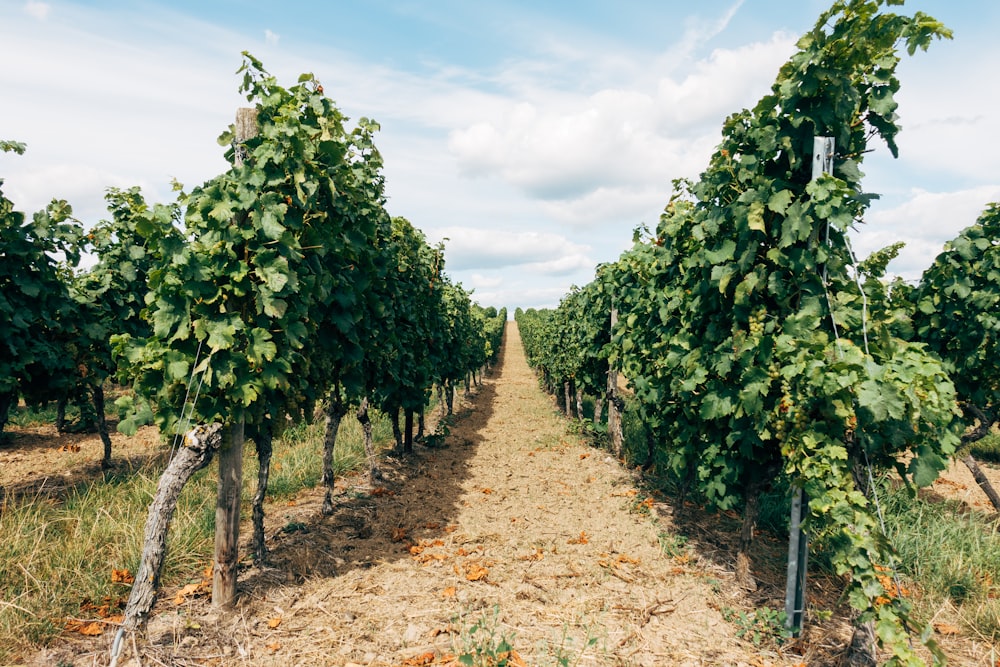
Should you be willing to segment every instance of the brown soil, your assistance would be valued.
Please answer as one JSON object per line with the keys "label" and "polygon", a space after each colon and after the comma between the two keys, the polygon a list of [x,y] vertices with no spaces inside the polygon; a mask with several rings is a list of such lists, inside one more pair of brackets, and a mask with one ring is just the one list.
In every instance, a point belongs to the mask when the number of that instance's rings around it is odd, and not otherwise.
{"label": "brown soil", "polygon": [[[242,571],[238,607],[228,612],[214,611],[203,595],[174,601],[175,591],[164,591],[145,636],[125,639],[120,665],[458,665],[456,654],[506,650],[500,639],[510,643],[509,665],[836,665],[850,634],[836,580],[818,578],[810,582],[809,603],[835,613],[828,619],[811,618],[803,640],[780,649],[765,641],[760,647],[735,637],[741,623],[725,621],[724,611],[783,606],[785,542],[762,537],[753,560],[761,586],[751,597],[735,586],[732,576],[737,520],[734,516],[703,514],[691,507],[675,522],[671,505],[642,489],[641,480],[606,454],[567,434],[567,426],[525,363],[517,328],[509,325],[500,363],[469,402],[464,402],[442,447],[420,448],[408,458],[385,460],[386,481],[376,488],[357,486],[343,491],[334,517],[321,515],[322,492],[305,491],[292,503],[267,507],[270,567]],[[107,665],[111,635],[94,638],[70,637],[33,658],[33,665]],[[22,468],[0,467],[0,485],[26,479],[27,470],[45,471],[69,456],[60,451]],[[989,649],[956,640],[946,647],[956,664],[985,665]],[[968,490],[973,503],[977,487],[947,476],[935,491]],[[32,458],[17,437],[0,455]],[[688,537],[687,546],[663,549],[677,533]]]}

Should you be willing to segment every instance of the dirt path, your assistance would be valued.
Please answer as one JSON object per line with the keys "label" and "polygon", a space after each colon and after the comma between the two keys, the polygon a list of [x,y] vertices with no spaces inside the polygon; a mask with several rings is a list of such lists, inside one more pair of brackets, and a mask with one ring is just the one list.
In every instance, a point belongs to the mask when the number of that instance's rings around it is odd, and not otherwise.
{"label": "dirt path", "polygon": [[[294,505],[269,508],[270,568],[242,573],[240,606],[230,614],[214,613],[203,599],[176,605],[166,591],[144,638],[136,642],[142,661],[137,663],[130,640],[119,664],[318,665],[458,665],[457,656],[472,655],[478,664],[494,664],[485,658],[513,649],[509,665],[776,665],[751,655],[718,610],[721,574],[696,565],[690,553],[675,543],[655,517],[660,506],[640,492],[620,465],[600,451],[575,441],[527,366],[516,327],[510,326],[499,365],[456,419],[442,448],[420,448],[410,459],[387,462],[388,481],[380,488],[345,491],[334,517],[321,516],[319,492],[305,493]],[[76,652],[77,664],[106,664],[107,637],[60,648]],[[45,665],[67,654],[48,651]]]}

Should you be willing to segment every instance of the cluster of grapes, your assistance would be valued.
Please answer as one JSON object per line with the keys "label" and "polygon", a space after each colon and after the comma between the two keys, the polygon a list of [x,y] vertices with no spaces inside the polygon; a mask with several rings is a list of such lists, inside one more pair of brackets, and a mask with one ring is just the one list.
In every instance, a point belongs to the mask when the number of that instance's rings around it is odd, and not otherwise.
{"label": "cluster of grapes", "polygon": [[764,323],[767,311],[762,309],[751,314],[748,321],[748,331],[751,338],[758,338],[764,334]]}
{"label": "cluster of grapes", "polygon": [[781,396],[777,408],[777,419],[774,427],[776,440],[785,440],[789,433],[793,431],[801,431],[805,429],[808,423],[807,411],[798,406],[793,397],[789,380],[781,376],[780,370],[777,364],[772,362],[769,368],[769,376],[772,381],[780,380]]}

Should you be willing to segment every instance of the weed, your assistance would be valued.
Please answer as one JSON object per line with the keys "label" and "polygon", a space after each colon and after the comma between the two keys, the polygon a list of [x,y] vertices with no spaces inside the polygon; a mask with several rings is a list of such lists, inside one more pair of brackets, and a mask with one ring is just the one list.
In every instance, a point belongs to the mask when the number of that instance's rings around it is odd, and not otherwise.
{"label": "weed", "polygon": [[463,646],[457,650],[459,663],[468,667],[508,667],[517,663],[521,659],[513,648],[514,636],[501,633],[499,627],[500,606],[494,605],[491,615],[484,613],[470,628],[462,630],[459,639]]}
{"label": "weed", "polygon": [[724,619],[736,626],[736,636],[752,642],[755,646],[759,647],[766,643],[780,645],[791,637],[791,632],[785,627],[786,615],[784,611],[779,611],[766,607],[760,607],[750,614],[740,610],[727,607],[722,610]]}
{"label": "weed", "polygon": [[450,433],[450,427],[453,416],[446,416],[439,420],[433,433],[425,437],[423,443],[427,448],[441,448],[445,446],[445,440]]}
{"label": "weed", "polygon": [[[0,664],[6,664],[13,655],[42,646],[64,630],[64,619],[78,613],[82,599],[99,600],[110,595],[121,595],[120,585],[111,581],[112,569],[135,571],[140,557],[146,512],[166,460],[164,447],[163,456],[152,456],[142,468],[119,468],[69,491],[63,498],[40,496],[6,501],[0,508],[0,615]],[[171,526],[169,548],[162,581],[169,586],[202,569],[213,552],[217,468],[213,465],[196,474],[184,489]],[[320,483],[323,428],[321,424],[291,426],[275,441],[269,490],[271,498],[291,497],[300,490]],[[364,461],[362,433],[355,419],[344,419],[338,438],[335,467],[339,474],[355,468]],[[256,482],[256,456],[244,456],[243,508],[248,519]],[[393,440],[388,418],[373,413],[376,440],[383,448]],[[286,531],[301,530],[306,526],[292,522],[285,526]]]}
{"label": "weed", "polygon": [[683,535],[661,531],[658,535],[658,539],[661,551],[666,558],[674,558],[684,555],[687,549],[688,538]]}
{"label": "weed", "polygon": [[995,463],[1000,463],[1000,433],[994,432],[971,444],[970,449],[971,454],[979,460]]}
{"label": "weed", "polygon": [[598,637],[591,635],[590,628],[584,628],[586,632],[586,639],[579,650],[573,650],[574,638],[569,635],[569,627],[564,625],[562,634],[558,646],[548,649],[553,655],[557,667],[574,667],[579,664],[581,660],[588,650],[598,643]]}

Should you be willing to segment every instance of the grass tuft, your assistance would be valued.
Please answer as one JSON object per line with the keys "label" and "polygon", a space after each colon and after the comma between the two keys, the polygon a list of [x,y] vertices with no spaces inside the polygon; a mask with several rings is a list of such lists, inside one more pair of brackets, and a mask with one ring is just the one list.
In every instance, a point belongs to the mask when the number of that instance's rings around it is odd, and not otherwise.
{"label": "grass tuft", "polygon": [[[61,632],[68,620],[88,613],[80,611],[85,602],[123,604],[129,593],[129,586],[112,582],[112,570],[127,569],[134,574],[139,561],[147,512],[166,460],[166,451],[138,468],[113,470],[100,478],[77,486],[61,499],[43,495],[4,502],[0,507],[0,664],[5,664],[44,645]],[[172,522],[162,581],[167,585],[179,583],[210,564],[213,555],[217,467],[212,465],[196,474],[185,487]],[[316,486],[321,481],[323,424],[293,426],[275,441],[268,497],[279,499],[291,497],[302,489]],[[364,460],[362,433],[356,419],[345,418],[340,427],[334,465],[338,475],[357,468]],[[257,462],[250,441],[244,455],[243,518],[249,518],[251,499],[256,486]],[[384,447],[392,443],[391,428],[387,417],[374,412],[373,419],[376,446]]]}

